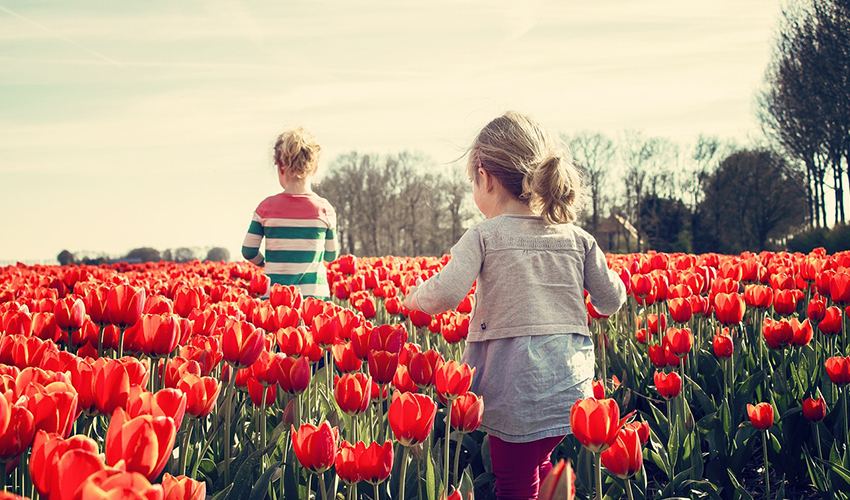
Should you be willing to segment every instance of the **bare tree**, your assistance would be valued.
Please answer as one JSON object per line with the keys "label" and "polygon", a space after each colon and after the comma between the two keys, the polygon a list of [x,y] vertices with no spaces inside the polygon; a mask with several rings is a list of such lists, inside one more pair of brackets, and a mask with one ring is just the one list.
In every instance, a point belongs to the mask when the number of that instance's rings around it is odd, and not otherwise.
{"label": "bare tree", "polygon": [[605,196],[605,182],[612,165],[616,152],[613,141],[599,132],[580,131],[571,137],[561,136],[569,146],[576,162],[583,172],[585,183],[590,193],[591,211],[589,227],[593,233],[599,228],[600,213],[604,210]]}

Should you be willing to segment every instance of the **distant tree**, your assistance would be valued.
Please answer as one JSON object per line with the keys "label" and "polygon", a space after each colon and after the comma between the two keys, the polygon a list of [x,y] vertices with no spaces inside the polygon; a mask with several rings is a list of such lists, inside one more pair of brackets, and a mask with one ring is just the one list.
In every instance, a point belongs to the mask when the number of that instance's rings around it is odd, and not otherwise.
{"label": "distant tree", "polygon": [[562,137],[571,149],[575,161],[582,170],[584,184],[589,192],[591,212],[589,218],[588,228],[594,233],[599,225],[600,215],[604,208],[606,187],[605,182],[617,151],[612,140],[598,132],[582,131],[570,137]]}
{"label": "distant tree", "polygon": [[61,266],[69,265],[75,263],[75,258],[74,254],[67,250],[63,249],[57,256],[57,260]]}
{"label": "distant tree", "polygon": [[661,252],[681,252],[690,253],[692,249],[691,228],[691,212],[682,200],[675,198],[669,198],[659,197],[654,194],[649,194],[643,199],[641,219],[646,227],[644,235],[648,248]]}
{"label": "distant tree", "polygon": [[208,252],[205,259],[207,261],[226,262],[230,260],[230,254],[228,249],[221,247],[212,247]]}
{"label": "distant tree", "polygon": [[200,259],[195,248],[180,247],[175,249],[174,254],[174,261],[178,263],[184,263]]}
{"label": "distant tree", "polygon": [[161,260],[161,255],[159,250],[149,247],[143,247],[130,250],[123,258],[130,261],[149,262],[157,262]]}
{"label": "distant tree", "polygon": [[805,180],[801,172],[795,169],[778,153],[765,149],[745,149],[733,153],[722,161],[717,170],[708,177],[702,201],[698,207],[698,214],[694,219],[699,227],[694,232],[696,253],[706,252],[739,253],[746,250],[757,251],[767,249],[769,240],[782,238],[804,223],[806,215],[805,190]]}
{"label": "distant tree", "polygon": [[172,261],[174,260],[173,253],[171,249],[165,249],[161,254],[161,259],[164,261]]}

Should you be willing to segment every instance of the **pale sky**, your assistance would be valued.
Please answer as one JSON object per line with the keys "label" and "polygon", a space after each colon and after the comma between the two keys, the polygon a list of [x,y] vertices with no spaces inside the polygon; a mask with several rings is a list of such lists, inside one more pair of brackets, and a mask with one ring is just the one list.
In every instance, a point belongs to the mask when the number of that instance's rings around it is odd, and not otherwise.
{"label": "pale sky", "polygon": [[763,79],[780,10],[777,0],[606,0],[393,2],[368,0],[121,2],[0,1],[0,261],[53,259],[62,249],[103,251],[118,256],[135,247],[225,246],[236,260],[254,207],[265,197],[280,191],[271,163],[271,145],[285,126],[300,124],[314,132],[323,147],[322,170],[339,154],[351,151],[385,154],[408,150],[423,151],[444,167],[456,159],[483,124],[509,109],[526,113],[554,132],[639,130],[684,144],[702,133],[743,141],[759,133],[751,102]]}

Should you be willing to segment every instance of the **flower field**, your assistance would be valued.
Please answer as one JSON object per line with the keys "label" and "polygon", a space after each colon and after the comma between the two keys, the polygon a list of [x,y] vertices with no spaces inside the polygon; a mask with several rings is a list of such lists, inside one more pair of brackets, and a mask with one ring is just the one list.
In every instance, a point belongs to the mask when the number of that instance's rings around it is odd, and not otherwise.
{"label": "flower field", "polygon": [[[474,301],[473,291],[452,311],[435,316],[404,310],[401,300],[412,285],[437,273],[449,258],[342,258],[327,266],[333,300],[306,299],[290,287],[272,286],[258,268],[245,263],[123,264],[96,267],[14,266],[0,268],[0,470],[6,498],[81,499],[385,499],[496,498],[486,435],[478,429],[486,401],[469,391],[474,371],[460,362]],[[596,347],[595,396],[575,403],[570,417],[573,431],[552,454],[556,466],[541,487],[541,498],[850,498],[850,458],[847,409],[850,373],[847,327],[850,305],[850,253],[830,255],[816,251],[810,254],[767,253],[732,256],[651,253],[607,256],[630,292],[626,305],[612,317],[599,317],[588,298],[588,318]]]}

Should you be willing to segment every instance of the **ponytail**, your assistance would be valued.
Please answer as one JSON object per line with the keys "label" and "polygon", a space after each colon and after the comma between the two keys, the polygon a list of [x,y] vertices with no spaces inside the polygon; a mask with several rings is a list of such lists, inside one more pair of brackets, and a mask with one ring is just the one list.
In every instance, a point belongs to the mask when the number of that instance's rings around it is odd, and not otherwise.
{"label": "ponytail", "polygon": [[532,173],[530,181],[531,201],[530,205],[535,212],[539,212],[544,221],[548,224],[558,224],[574,222],[577,217],[577,204],[581,182],[579,172],[565,156],[563,151],[557,149],[545,157]]}
{"label": "ponytail", "polygon": [[274,159],[277,167],[285,170],[295,178],[303,178],[313,174],[321,149],[314,136],[302,127],[298,127],[286,131],[277,138],[274,148]]}

